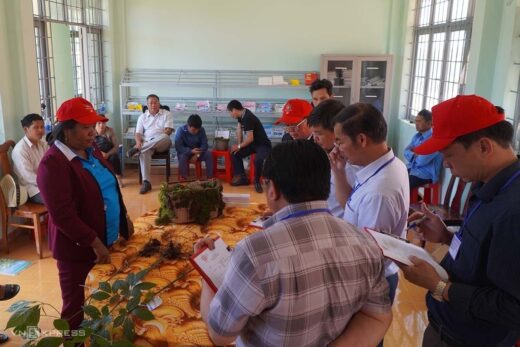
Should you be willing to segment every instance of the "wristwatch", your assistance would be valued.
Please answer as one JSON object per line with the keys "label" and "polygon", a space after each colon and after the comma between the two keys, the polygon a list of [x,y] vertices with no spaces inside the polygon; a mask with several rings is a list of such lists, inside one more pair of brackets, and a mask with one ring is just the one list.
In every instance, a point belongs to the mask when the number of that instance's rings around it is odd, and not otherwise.
{"label": "wristwatch", "polygon": [[238,147],[239,151],[241,148],[241,144],[239,142]]}
{"label": "wristwatch", "polygon": [[444,300],[443,297],[443,293],[448,283],[447,281],[440,280],[437,284],[433,292],[432,293],[432,297],[436,300],[441,302]]}

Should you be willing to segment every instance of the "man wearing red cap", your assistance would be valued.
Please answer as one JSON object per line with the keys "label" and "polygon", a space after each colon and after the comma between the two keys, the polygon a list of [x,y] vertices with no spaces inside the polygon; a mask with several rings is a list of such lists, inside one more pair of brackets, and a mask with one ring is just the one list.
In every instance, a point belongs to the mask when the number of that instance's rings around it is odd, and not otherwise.
{"label": "man wearing red cap", "polygon": [[443,243],[451,247],[441,263],[449,275],[449,280],[443,281],[430,264],[415,258],[410,259],[414,265],[401,267],[406,278],[413,283],[429,290],[426,299],[428,310],[429,324],[424,334],[423,346],[512,346],[520,334],[520,163],[512,148],[513,128],[498,109],[488,101],[476,95],[462,95],[433,106],[433,133],[430,139],[414,149],[417,154],[424,155],[439,151],[443,154],[445,167],[450,168],[452,174],[460,177],[466,181],[475,182],[463,225],[456,234],[450,233],[440,219],[423,205],[423,212],[410,215],[410,221],[426,216],[418,230],[427,241]]}
{"label": "man wearing red cap", "polygon": [[282,139],[282,143],[287,141],[303,139],[312,140],[312,132],[307,124],[307,118],[312,110],[311,104],[305,100],[299,99],[291,99],[286,102],[282,111],[282,115],[279,119],[275,121],[275,125],[282,123],[286,125],[284,129],[286,133]]}

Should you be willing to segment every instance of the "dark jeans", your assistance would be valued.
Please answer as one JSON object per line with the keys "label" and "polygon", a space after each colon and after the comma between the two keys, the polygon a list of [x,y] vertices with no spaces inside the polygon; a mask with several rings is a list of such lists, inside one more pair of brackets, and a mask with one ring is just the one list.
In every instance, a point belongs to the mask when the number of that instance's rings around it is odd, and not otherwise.
{"label": "dark jeans", "polygon": [[85,299],[84,292],[84,285],[88,274],[95,264],[92,262],[78,262],[62,261],[58,260],[57,265],[59,272],[59,277],[63,306],[62,304],[61,318],[67,320],[71,330],[78,329],[84,318],[83,307]]}
{"label": "dark jeans", "polygon": [[[392,304],[393,304],[399,280],[398,273],[395,274],[387,277],[386,277],[389,287],[389,295],[391,303]],[[377,347],[383,347],[383,344],[384,340],[379,343]]]}
{"label": "dark jeans", "polygon": [[42,198],[40,193],[37,194],[29,198],[29,201],[33,203],[40,204],[44,204],[44,202]]}
{"label": "dark jeans", "polygon": [[245,176],[245,172],[243,163],[242,159],[249,156],[254,153],[256,153],[255,162],[254,161],[255,169],[255,182],[259,182],[261,175],[262,177],[263,164],[265,160],[269,154],[271,150],[270,146],[255,146],[252,144],[246,147],[242,148],[238,151],[232,154],[233,168],[233,174],[236,176]]}
{"label": "dark jeans", "polygon": [[432,183],[432,180],[430,179],[423,179],[416,176],[410,175],[409,176],[409,180],[410,190],[422,186],[426,184]]}

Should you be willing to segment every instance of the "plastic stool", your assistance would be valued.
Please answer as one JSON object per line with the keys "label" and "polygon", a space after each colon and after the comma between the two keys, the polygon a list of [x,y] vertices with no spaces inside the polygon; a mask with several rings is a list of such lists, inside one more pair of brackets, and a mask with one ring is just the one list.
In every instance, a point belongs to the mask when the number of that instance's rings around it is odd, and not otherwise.
{"label": "plastic stool", "polygon": [[[202,171],[201,162],[197,160],[198,161],[192,162],[193,161],[188,161],[187,166],[188,164],[188,175],[189,177],[190,169],[190,164],[194,164],[195,168],[195,174],[197,179],[200,180],[202,179]],[[178,181],[181,181],[180,170],[178,172]],[[185,179],[188,179],[188,177],[185,177]]]}
{"label": "plastic stool", "polygon": [[424,189],[423,200],[426,204],[438,205],[440,200],[440,185],[438,181],[437,183],[433,183],[418,187],[411,190],[410,195],[410,203],[419,203],[419,189]]}
{"label": "plastic stool", "polygon": [[[212,150],[212,154],[214,163],[214,178],[222,179],[231,184],[232,178],[232,163],[230,151],[224,150],[226,151]],[[220,171],[217,166],[217,159],[222,156],[224,159],[225,170],[220,169]]]}
{"label": "plastic stool", "polygon": [[250,156],[249,169],[249,179],[252,184],[255,180],[255,163],[254,165],[255,159],[255,153],[252,153]]}

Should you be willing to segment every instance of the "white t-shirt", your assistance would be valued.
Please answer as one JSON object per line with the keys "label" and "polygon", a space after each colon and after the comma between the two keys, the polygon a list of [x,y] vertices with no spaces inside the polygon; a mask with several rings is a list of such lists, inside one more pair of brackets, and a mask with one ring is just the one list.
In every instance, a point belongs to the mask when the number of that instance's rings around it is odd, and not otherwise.
{"label": "white t-shirt", "polygon": [[173,128],[173,117],[172,113],[164,109],[160,109],[158,113],[154,116],[150,114],[149,109],[138,118],[136,129],[136,133],[142,134],[145,141],[150,141],[155,137],[164,133],[165,128]]}
{"label": "white t-shirt", "polygon": [[[391,149],[387,153],[368,165],[359,169],[356,173],[356,183],[344,211],[343,219],[348,222],[360,228],[367,227],[382,231],[389,232],[400,237],[405,237],[406,228],[409,205],[409,187],[408,174],[405,164],[395,156]],[[387,277],[396,273],[399,268],[392,262],[387,260],[386,264],[385,275]]]}

